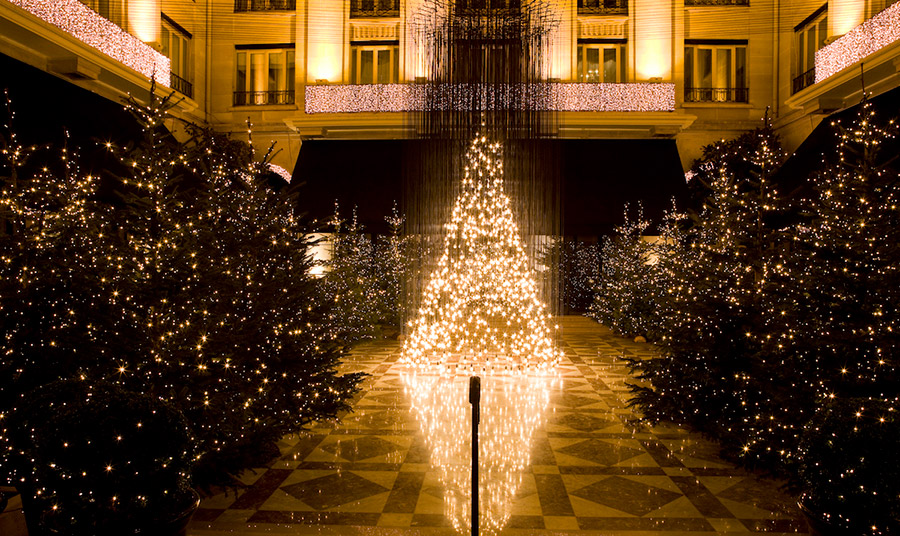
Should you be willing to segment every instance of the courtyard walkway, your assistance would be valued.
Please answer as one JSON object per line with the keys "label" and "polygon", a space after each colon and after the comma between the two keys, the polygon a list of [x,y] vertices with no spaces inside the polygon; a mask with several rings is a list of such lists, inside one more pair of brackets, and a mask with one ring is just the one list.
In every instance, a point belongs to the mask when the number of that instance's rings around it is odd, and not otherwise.
{"label": "courtyard walkway", "polygon": [[[482,496],[483,503],[509,492],[509,504],[493,507],[506,514],[503,535],[586,534],[635,536],[662,534],[673,536],[763,533],[769,535],[807,533],[793,499],[780,491],[776,482],[763,480],[718,458],[715,444],[675,426],[644,427],[635,424],[635,413],[626,407],[628,374],[618,356],[652,356],[653,346],[620,339],[589,319],[575,316],[560,318],[561,342],[565,357],[558,380],[515,396],[523,396],[512,410],[527,413],[528,430],[510,429],[530,451],[517,466],[514,443],[506,443],[503,469],[489,474],[487,479],[504,479],[503,486]],[[438,441],[435,434],[467,404],[465,385],[454,396],[463,402],[424,408],[396,363],[401,343],[380,341],[359,345],[345,363],[346,370],[370,373],[350,412],[338,422],[317,425],[301,436],[283,440],[281,459],[246,476],[246,491],[205,499],[188,532],[193,536],[275,534],[453,535],[454,508],[464,508],[466,499],[454,491],[453,475],[435,464],[441,448],[452,450],[468,441],[468,424],[463,417],[458,429],[451,426]],[[547,405],[534,404],[544,392]],[[489,414],[482,419],[486,427],[492,418]],[[468,516],[456,511],[457,521]]]}

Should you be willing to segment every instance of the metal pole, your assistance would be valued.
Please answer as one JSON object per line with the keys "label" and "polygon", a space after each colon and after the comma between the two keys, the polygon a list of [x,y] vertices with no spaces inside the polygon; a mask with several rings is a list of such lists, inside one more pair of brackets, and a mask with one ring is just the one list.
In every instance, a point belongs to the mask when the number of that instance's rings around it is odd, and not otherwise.
{"label": "metal pole", "polygon": [[480,416],[481,381],[479,376],[471,376],[469,386],[469,401],[472,405],[472,494],[471,536],[478,536],[479,522],[479,496],[478,453],[479,449],[478,444],[478,432]]}

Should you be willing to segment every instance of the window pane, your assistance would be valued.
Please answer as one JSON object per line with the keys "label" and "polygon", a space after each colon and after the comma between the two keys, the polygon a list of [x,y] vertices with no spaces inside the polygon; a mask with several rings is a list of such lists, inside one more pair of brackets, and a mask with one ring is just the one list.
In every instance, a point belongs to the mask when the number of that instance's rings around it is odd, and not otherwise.
{"label": "window pane", "polygon": [[392,52],[393,50],[393,66],[392,83],[398,83],[399,79],[399,47],[393,47]]}
{"label": "window pane", "polygon": [[716,67],[715,88],[733,88],[732,75],[732,49],[717,49],[716,59],[717,63]]}
{"label": "window pane", "polygon": [[735,56],[735,88],[746,88],[748,87],[746,75],[746,47],[739,47],[735,49],[736,58]]}
{"label": "window pane", "polygon": [[825,41],[827,37],[827,16],[821,20],[818,25],[818,34],[817,49],[821,48],[825,45]]}
{"label": "window pane", "polygon": [[161,52],[164,56],[170,57],[169,45],[170,35],[168,28],[165,26],[161,26],[161,43],[162,47]]}
{"label": "window pane", "polygon": [[688,88],[694,88],[694,64],[693,59],[694,55],[694,51],[693,47],[688,47],[685,49],[684,66],[685,86]]}
{"label": "window pane", "polygon": [[377,83],[383,84],[386,83],[390,83],[390,69],[391,65],[390,50],[379,50],[377,53]]}
{"label": "window pane", "polygon": [[[266,57],[265,53],[250,53],[250,77],[248,91],[263,92],[266,90],[266,71],[265,67]],[[257,100],[260,105],[265,102],[259,100],[265,98],[265,94],[259,94]]]}
{"label": "window pane", "polygon": [[813,27],[806,32],[806,61],[804,71],[814,67],[816,46],[815,27]]}
{"label": "window pane", "polygon": [[597,48],[587,48],[586,52],[587,60],[587,82],[596,83],[600,81],[600,67],[599,56],[600,50]]}
{"label": "window pane", "polygon": [[279,91],[285,89],[284,72],[284,55],[280,52],[274,52],[268,54],[268,80],[267,87],[268,91]]}
{"label": "window pane", "polygon": [[619,47],[620,54],[619,56],[620,74],[619,82],[625,83],[627,79],[626,72],[626,55],[625,46]]}
{"label": "window pane", "polygon": [[697,48],[696,50],[697,56],[697,78],[695,87],[708,88],[712,88],[712,49]]}
{"label": "window pane", "polygon": [[295,88],[295,54],[294,50],[287,50],[286,53],[286,65],[287,69],[286,74],[286,89],[291,92],[293,92]]}
{"label": "window pane", "polygon": [[585,78],[584,75],[584,64],[583,60],[584,52],[584,47],[580,45],[577,49],[577,66],[576,71],[577,75],[576,77],[578,81],[583,82]]}
{"label": "window pane", "polygon": [[246,91],[247,85],[247,56],[245,52],[241,52],[237,54],[237,62],[236,83],[235,83],[237,91]]}
{"label": "window pane", "polygon": [[365,84],[369,84],[373,83],[373,50],[362,50],[360,54],[360,61],[361,65],[360,70],[360,83]]}
{"label": "window pane", "polygon": [[191,71],[192,71],[189,57],[190,41],[189,39],[182,39],[182,51],[181,76],[186,79],[190,79]]}
{"label": "window pane", "polygon": [[351,61],[350,72],[351,76],[350,81],[351,84],[359,84],[358,61],[359,47],[351,47]]}
{"label": "window pane", "polygon": [[615,83],[617,70],[616,65],[616,48],[603,48],[604,64],[604,72],[603,81],[609,83]]}
{"label": "window pane", "polygon": [[177,75],[181,76],[182,72],[180,39],[177,36],[173,35],[171,41],[171,56],[169,56],[171,61],[171,70]]}

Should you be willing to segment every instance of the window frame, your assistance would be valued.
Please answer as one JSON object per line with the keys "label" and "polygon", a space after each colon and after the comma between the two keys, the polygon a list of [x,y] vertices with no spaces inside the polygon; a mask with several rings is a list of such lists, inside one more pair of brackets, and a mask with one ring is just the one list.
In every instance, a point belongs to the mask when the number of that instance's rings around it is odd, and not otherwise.
{"label": "window frame", "polygon": [[[375,42],[351,42],[349,53],[350,57],[349,66],[349,84],[356,85],[393,84],[399,83],[399,62],[400,56],[399,43],[395,41],[377,41]],[[363,52],[373,51],[372,72],[372,80],[364,83],[362,75],[363,62],[361,61]],[[383,52],[387,52],[389,73],[387,81],[379,81],[379,67],[378,58]]]}
{"label": "window frame", "polygon": [[[749,71],[748,67],[749,51],[748,41],[743,40],[714,40],[704,41],[685,40],[684,63],[685,102],[749,103]],[[710,67],[709,86],[702,85],[701,63],[698,59],[700,50],[709,50]],[[722,51],[731,52],[725,77],[727,81],[724,87],[719,85],[723,78],[720,72],[721,67],[719,58]]]}
{"label": "window frame", "polygon": [[[295,104],[296,84],[296,52],[293,44],[266,44],[262,45],[236,45],[234,57],[235,61],[234,74],[234,106],[291,105]],[[270,87],[272,71],[272,54],[281,54],[280,70],[283,74],[283,81],[277,81],[275,88]],[[253,68],[254,55],[262,55],[264,59],[262,66],[262,74],[256,76],[263,83],[260,88],[254,83]],[[241,77],[241,59],[244,55],[243,87],[239,87],[239,81]]]}
{"label": "window frame", "polygon": [[[579,40],[577,44],[576,57],[575,81],[581,83],[625,83],[627,79],[626,66],[626,47],[627,43],[623,40]],[[598,80],[591,80],[587,74],[588,62],[586,61],[588,49],[597,49],[600,51],[598,55],[598,65],[602,66],[605,62],[604,58],[606,50],[614,50],[616,55],[615,80],[610,81],[605,78],[605,69],[602,76],[598,76]]]}

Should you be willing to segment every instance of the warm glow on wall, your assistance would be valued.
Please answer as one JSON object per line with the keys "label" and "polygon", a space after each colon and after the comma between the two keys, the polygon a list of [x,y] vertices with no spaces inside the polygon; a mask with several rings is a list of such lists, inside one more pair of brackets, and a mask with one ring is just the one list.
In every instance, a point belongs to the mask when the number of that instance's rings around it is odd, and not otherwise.
{"label": "warm glow on wall", "polygon": [[141,40],[146,43],[154,43],[160,40],[161,24],[161,8],[159,0],[131,0],[128,4],[128,23],[130,32]]}
{"label": "warm glow on wall", "polygon": [[664,80],[672,80],[672,19],[671,4],[667,2],[660,2],[656,0],[634,0],[632,22],[634,29],[634,56],[635,60],[634,73],[635,81],[647,81],[657,78]]}
{"label": "warm glow on wall", "polygon": [[308,2],[308,31],[307,42],[308,50],[307,83],[311,84],[318,80],[326,80],[330,82],[341,82],[343,78],[344,42],[344,17],[342,1],[329,0],[329,1]]}
{"label": "warm glow on wall", "polygon": [[829,36],[840,36],[845,34],[863,22],[865,10],[865,0],[830,0],[828,3],[828,12]]}

